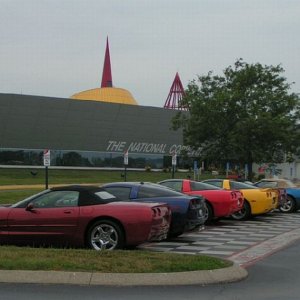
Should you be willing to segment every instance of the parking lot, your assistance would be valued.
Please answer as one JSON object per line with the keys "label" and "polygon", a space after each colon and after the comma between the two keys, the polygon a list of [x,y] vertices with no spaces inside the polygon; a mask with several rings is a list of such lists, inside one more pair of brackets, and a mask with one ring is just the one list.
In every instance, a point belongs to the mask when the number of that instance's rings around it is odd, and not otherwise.
{"label": "parking lot", "polygon": [[253,218],[247,221],[237,221],[229,219],[225,219],[210,225],[206,225],[204,229],[199,231],[184,234],[177,238],[157,243],[149,243],[141,245],[139,248],[156,251],[173,252],[185,254],[203,254],[215,256],[223,258],[227,258],[242,264],[268,254],[300,237],[300,213],[284,214],[276,211],[271,213]]}

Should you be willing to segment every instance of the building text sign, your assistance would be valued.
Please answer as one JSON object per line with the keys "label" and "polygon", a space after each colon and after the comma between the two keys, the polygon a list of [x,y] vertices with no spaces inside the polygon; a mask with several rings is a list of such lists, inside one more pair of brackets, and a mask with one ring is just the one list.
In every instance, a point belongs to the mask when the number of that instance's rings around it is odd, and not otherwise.
{"label": "building text sign", "polygon": [[200,156],[200,150],[193,150],[190,146],[178,145],[179,144],[168,145],[163,143],[161,144],[145,142],[131,142],[129,143],[125,141],[119,141],[109,140],[107,146],[106,151],[111,152],[123,152],[124,154],[125,149],[130,153],[139,153],[156,154],[160,154],[171,155],[174,153],[179,154],[182,152],[186,152],[190,156]]}

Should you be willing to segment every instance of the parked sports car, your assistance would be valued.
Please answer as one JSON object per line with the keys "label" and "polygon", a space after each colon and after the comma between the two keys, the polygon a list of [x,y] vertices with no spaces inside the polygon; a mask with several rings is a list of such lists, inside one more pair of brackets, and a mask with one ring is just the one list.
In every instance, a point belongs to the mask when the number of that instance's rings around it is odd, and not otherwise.
{"label": "parked sports car", "polygon": [[252,185],[241,182],[225,179],[210,179],[202,181],[227,190],[239,190],[243,193],[244,199],[244,203],[243,207],[240,211],[233,214],[232,215],[233,218],[239,220],[244,220],[250,218],[251,216],[263,214],[267,213],[273,210],[277,207],[278,199],[277,193],[269,189],[260,189]]}
{"label": "parked sports car", "polygon": [[244,200],[243,195],[240,191],[228,191],[218,187],[208,184],[191,180],[185,179],[168,179],[157,183],[173,189],[179,192],[190,195],[199,195],[204,197],[206,203],[207,209],[207,222],[211,221],[215,218],[225,217],[229,216],[238,211],[242,209]]}
{"label": "parked sports car", "polygon": [[181,235],[183,232],[192,230],[204,224],[205,220],[205,213],[206,209],[204,199],[200,196],[188,196],[157,184],[150,183],[126,182],[117,182],[113,183],[105,184],[102,187],[110,193],[121,199],[125,199],[133,201],[146,202],[150,201],[167,203],[171,209],[172,213],[172,217],[169,236],[173,237]]}
{"label": "parked sports car", "polygon": [[13,205],[0,206],[0,243],[55,245],[56,244],[80,246],[87,246],[96,250],[111,250],[139,244],[148,241],[165,239],[168,233],[171,219],[171,212],[167,204],[157,203],[138,203],[121,201],[98,186],[67,186],[56,188],[51,188],[30,197]]}
{"label": "parked sports car", "polygon": [[283,212],[288,213],[294,212],[300,209],[300,188],[298,187],[293,183],[289,180],[283,179],[277,179],[274,178],[270,179],[263,179],[255,183],[254,185],[260,188],[275,188],[279,189],[284,196],[286,196],[285,201],[279,205],[279,210]]}

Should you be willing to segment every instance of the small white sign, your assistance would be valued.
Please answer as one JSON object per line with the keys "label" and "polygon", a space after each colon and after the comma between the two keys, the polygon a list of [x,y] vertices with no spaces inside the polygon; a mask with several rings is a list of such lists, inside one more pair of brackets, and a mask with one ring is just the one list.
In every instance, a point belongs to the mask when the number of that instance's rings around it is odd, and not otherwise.
{"label": "small white sign", "polygon": [[177,156],[178,155],[174,154],[172,156],[172,166],[176,166],[177,164]]}
{"label": "small white sign", "polygon": [[128,165],[128,152],[127,150],[124,154],[124,165]]}
{"label": "small white sign", "polygon": [[50,155],[50,151],[49,149],[45,149],[44,151],[43,158],[44,166],[50,166],[51,162]]}

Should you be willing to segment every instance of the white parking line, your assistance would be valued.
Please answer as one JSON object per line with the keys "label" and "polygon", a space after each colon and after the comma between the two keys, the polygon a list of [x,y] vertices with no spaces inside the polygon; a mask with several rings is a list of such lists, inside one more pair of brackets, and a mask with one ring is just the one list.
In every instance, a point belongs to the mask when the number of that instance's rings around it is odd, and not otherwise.
{"label": "white parking line", "polygon": [[232,260],[243,265],[250,264],[286,246],[293,241],[300,238],[300,213],[296,213],[288,215],[276,212],[269,216],[263,216],[252,219],[248,221],[223,220],[205,227],[203,231],[186,233],[172,240],[155,243],[149,243],[139,246],[138,248],[149,250],[167,252],[186,254],[202,254],[216,256]]}
{"label": "white parking line", "polygon": [[262,258],[267,256],[285,247],[296,240],[300,239],[300,227],[289,232],[284,233],[280,235],[265,241],[259,244],[239,253],[233,255],[227,258],[243,266],[247,266]]}

